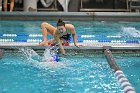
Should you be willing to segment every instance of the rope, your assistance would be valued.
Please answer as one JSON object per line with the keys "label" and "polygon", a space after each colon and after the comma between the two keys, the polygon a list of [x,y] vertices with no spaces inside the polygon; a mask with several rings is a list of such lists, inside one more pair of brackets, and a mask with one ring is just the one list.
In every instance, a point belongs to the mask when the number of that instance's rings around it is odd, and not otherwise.
{"label": "rope", "polygon": [[[140,40],[136,40],[140,38],[140,37],[129,37],[131,39],[129,40],[108,40],[108,38],[111,39],[110,38],[114,39],[112,38],[123,38],[127,39],[128,37],[126,36],[127,37],[123,36],[109,36],[95,35],[80,35],[77,37],[82,38],[77,42],[88,42],[92,43],[97,42],[101,42],[116,43],[140,43]],[[5,38],[10,37],[24,37],[37,38],[37,37],[41,38],[42,36],[42,34],[0,34],[0,37],[7,37]],[[1,42],[8,42],[6,41],[15,42],[40,42],[43,40],[39,39],[26,39],[22,40],[10,39],[0,39]],[[97,38],[102,39],[104,40],[92,40],[91,37],[93,38]],[[105,39],[106,37],[107,39]],[[88,39],[89,38],[91,39]],[[87,40],[84,40],[85,39]]]}
{"label": "rope", "polygon": [[105,51],[104,52],[109,65],[111,69],[112,69],[118,80],[121,85],[121,86],[125,93],[136,93],[135,90],[129,82],[128,80],[121,69],[120,68],[116,63],[114,58],[110,50],[108,49],[111,47],[106,46],[108,47],[104,47]]}

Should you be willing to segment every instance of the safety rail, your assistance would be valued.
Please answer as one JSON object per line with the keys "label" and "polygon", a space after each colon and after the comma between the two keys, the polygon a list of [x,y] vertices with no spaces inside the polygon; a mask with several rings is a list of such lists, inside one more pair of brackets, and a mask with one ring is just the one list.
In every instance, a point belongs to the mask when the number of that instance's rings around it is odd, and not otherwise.
{"label": "safety rail", "polygon": [[104,46],[104,50],[105,48],[104,52],[105,56],[110,67],[112,69],[116,76],[119,82],[120,83],[122,88],[125,93],[136,93],[135,90],[130,83],[126,77],[123,72],[120,68],[115,61],[115,60],[110,50],[109,51],[110,47],[108,46]]}
{"label": "safety rail", "polygon": [[140,1],[138,0],[130,0],[130,10],[132,13],[133,8],[136,12],[140,12]]}
{"label": "safety rail", "polygon": [[[118,1],[117,0],[113,0],[113,5],[115,5],[111,8],[103,8],[105,7],[101,8],[96,8],[98,7],[94,8],[83,8],[83,0],[81,0],[81,4],[80,11],[88,12],[87,11],[89,12],[90,11],[103,12],[108,11],[109,12],[113,11],[118,12],[125,11],[123,12],[128,12],[129,10],[129,5],[128,0],[124,0],[122,1],[126,1],[126,8],[122,9],[120,9],[118,8],[117,10],[116,5]],[[104,5],[104,0],[96,0],[96,2],[101,4],[102,2]],[[107,2],[108,2],[108,1],[107,0]],[[114,7],[114,8],[113,9],[113,7]]]}

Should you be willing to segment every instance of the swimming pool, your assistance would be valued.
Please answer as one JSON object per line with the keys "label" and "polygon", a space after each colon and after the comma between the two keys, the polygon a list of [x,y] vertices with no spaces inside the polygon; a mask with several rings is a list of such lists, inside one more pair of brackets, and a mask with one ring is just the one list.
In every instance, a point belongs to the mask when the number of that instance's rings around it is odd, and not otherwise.
{"label": "swimming pool", "polygon": [[[28,93],[32,92],[39,93],[67,93],[65,92],[72,93],[70,92],[79,93],[119,93],[123,92],[116,78],[111,70],[108,65],[105,58],[103,54],[83,54],[71,55],[66,57],[62,57],[60,63],[64,63],[65,65],[61,67],[55,68],[51,68],[48,66],[41,63],[40,62],[29,57],[26,57],[24,53],[9,53],[11,54],[6,53],[3,59],[0,60],[0,66],[2,69],[0,70],[1,74],[1,91],[11,93],[19,91],[19,92],[23,91]],[[85,22],[79,22],[75,21],[73,22],[67,21],[67,23],[71,23],[75,25],[75,28],[77,32],[79,42],[83,42],[87,40],[96,40],[100,42],[110,40],[114,40],[114,43],[121,43],[118,41],[128,41],[132,40],[136,42],[127,42],[130,43],[139,43],[140,39],[140,22],[104,22],[106,21],[98,22],[89,21]],[[42,37],[40,36],[41,32],[40,25],[43,22],[39,21],[34,22],[32,21],[1,21],[0,28],[0,41],[5,42],[9,40],[11,42],[37,42],[41,41]],[[136,89],[136,91],[139,91],[139,85],[137,84],[135,85],[134,79],[130,77],[133,75],[128,73],[130,72],[125,71],[127,67],[132,64],[128,64],[126,67],[122,68],[125,72],[128,78],[133,85]],[[57,24],[53,21],[49,22],[55,26]],[[120,66],[122,65],[121,60],[117,60]],[[133,71],[139,76],[137,69]],[[38,41],[33,40],[38,38]],[[130,60],[134,61],[130,59],[125,61],[126,62]],[[135,61],[136,63],[139,61]],[[51,38],[51,36],[48,37]],[[136,79],[139,80],[139,78]],[[139,55],[138,58],[139,60]]]}
{"label": "swimming pool", "polygon": [[17,92],[22,93],[32,93],[30,92],[39,93],[103,93],[101,92],[108,93],[123,93],[119,84],[114,74],[109,67],[103,55],[88,54],[74,55],[63,57],[61,57],[61,62],[59,62],[64,64],[65,65],[60,67],[54,68],[48,67],[48,66],[44,64],[40,64],[40,62],[25,56],[24,53],[12,53],[10,54],[5,54],[4,58],[0,60],[0,74],[1,72],[0,79],[1,79],[0,84],[0,92],[13,93]]}
{"label": "swimming pool", "polygon": [[[75,25],[75,27],[78,37],[78,41],[81,42],[87,41],[104,42],[115,42],[115,43],[125,42],[132,43],[130,42],[139,43],[140,41],[140,23],[138,22],[108,22],[104,21],[100,22],[95,21],[97,22],[90,21],[84,22],[73,21],[75,22],[67,21],[65,22],[67,23],[71,23]],[[40,25],[43,22],[41,21],[5,21],[1,21],[0,28],[0,41],[6,41],[7,38],[7,41],[18,42],[41,42],[42,40]],[[56,22],[52,21],[50,21],[48,22],[54,26],[56,26]],[[51,36],[48,37],[51,38]]]}
{"label": "swimming pool", "polygon": [[135,53],[137,54],[122,54],[121,56],[119,55],[115,55],[114,53],[114,56],[118,65],[120,66],[124,73],[127,77],[132,85],[134,86],[137,93],[140,91],[139,87],[140,85],[140,67],[139,69],[140,63],[140,53]]}

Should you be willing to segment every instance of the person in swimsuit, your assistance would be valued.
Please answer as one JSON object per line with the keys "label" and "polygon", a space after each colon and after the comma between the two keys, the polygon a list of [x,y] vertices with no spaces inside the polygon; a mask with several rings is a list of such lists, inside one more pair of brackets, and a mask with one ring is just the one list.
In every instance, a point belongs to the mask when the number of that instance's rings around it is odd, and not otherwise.
{"label": "person in swimsuit", "polygon": [[[56,28],[48,23],[47,22],[43,22],[41,25],[43,38],[43,42],[39,43],[39,46],[47,46],[51,43],[54,42],[58,44],[61,52],[63,54],[65,54],[65,51],[62,45],[62,43],[65,43],[69,41],[70,39],[70,34],[72,34],[74,44],[76,47],[80,47],[79,46],[77,43],[77,37],[75,29],[73,25],[71,24],[64,24],[66,23],[62,21],[64,20],[59,19],[57,23],[57,27]],[[48,40],[47,36],[48,34],[52,35],[54,38],[50,40]]]}
{"label": "person in swimsuit", "polygon": [[64,45],[69,45],[69,44],[71,40],[71,34],[67,33],[67,34],[60,37],[59,39],[61,40],[63,46]]}

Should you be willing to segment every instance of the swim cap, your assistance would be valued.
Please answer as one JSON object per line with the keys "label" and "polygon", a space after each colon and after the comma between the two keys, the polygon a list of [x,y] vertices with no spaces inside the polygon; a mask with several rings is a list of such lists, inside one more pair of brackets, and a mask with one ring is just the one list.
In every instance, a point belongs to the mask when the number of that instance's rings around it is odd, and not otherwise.
{"label": "swim cap", "polygon": [[59,61],[59,57],[57,53],[54,53],[53,56],[53,60],[57,62]]}

